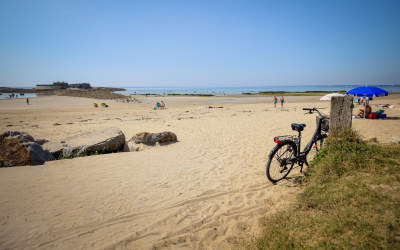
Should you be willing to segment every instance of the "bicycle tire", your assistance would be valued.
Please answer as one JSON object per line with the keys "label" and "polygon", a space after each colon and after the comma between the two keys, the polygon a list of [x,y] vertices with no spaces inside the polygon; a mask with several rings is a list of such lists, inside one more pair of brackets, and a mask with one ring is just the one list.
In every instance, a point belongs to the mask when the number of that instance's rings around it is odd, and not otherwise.
{"label": "bicycle tire", "polygon": [[293,141],[286,141],[281,144],[276,145],[269,155],[268,160],[266,167],[266,173],[267,177],[271,182],[275,183],[285,178],[289,174],[293,167],[294,163],[287,160],[296,158],[297,154],[296,145]]}

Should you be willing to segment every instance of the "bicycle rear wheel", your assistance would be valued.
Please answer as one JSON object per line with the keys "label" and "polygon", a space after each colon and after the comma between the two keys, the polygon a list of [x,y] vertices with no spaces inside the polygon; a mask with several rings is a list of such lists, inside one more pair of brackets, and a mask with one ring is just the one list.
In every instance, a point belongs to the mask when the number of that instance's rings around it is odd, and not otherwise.
{"label": "bicycle rear wheel", "polygon": [[291,160],[295,158],[297,154],[296,147],[295,143],[291,141],[287,141],[282,144],[276,146],[271,152],[269,156],[268,162],[266,166],[266,173],[267,177],[271,182],[275,183],[283,179],[289,174],[292,169],[294,164]]}

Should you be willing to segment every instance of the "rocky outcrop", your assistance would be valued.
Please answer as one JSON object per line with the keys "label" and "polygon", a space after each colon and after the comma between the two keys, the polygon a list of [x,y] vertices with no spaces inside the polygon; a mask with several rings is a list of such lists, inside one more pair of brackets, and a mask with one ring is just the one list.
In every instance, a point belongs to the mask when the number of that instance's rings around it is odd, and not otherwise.
{"label": "rocky outcrop", "polygon": [[88,155],[98,153],[107,153],[116,152],[120,151],[123,147],[125,143],[125,136],[119,128],[112,127],[97,131],[74,136],[67,138],[60,142],[50,142],[46,143],[43,147],[51,152],[56,158],[69,157],[75,157],[83,155]]}
{"label": "rocky outcrop", "polygon": [[55,159],[49,151],[43,149],[42,146],[36,143],[33,137],[28,134],[28,133],[16,131],[10,131],[3,133],[0,137],[0,158],[1,164],[7,167],[13,166],[36,165],[40,165],[47,161],[51,161]]}
{"label": "rocky outcrop", "polygon": [[137,144],[142,143],[146,145],[153,145],[157,143],[161,143],[172,142],[177,141],[177,137],[174,133],[170,132],[155,133],[141,132],[132,137],[131,141],[132,141]]}
{"label": "rocky outcrop", "polygon": [[117,100],[127,102],[132,102],[137,103],[140,101],[139,100],[135,98],[130,98],[132,97],[120,94],[119,94],[104,90],[84,90],[80,91],[74,90],[68,90],[60,92],[59,91],[58,95],[63,96],[67,96],[80,97],[97,99],[106,100]]}
{"label": "rocky outcrop", "polygon": [[26,89],[16,88],[4,87],[0,87],[0,93],[35,93],[35,89],[34,88],[32,89]]}

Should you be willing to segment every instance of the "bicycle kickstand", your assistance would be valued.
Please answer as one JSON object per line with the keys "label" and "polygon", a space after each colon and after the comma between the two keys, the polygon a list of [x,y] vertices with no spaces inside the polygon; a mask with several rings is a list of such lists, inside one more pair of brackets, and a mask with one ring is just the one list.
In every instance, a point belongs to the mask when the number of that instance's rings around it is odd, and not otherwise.
{"label": "bicycle kickstand", "polygon": [[300,173],[302,173],[303,169],[303,164],[306,163],[307,167],[308,165],[308,164],[305,160],[305,162],[302,162],[298,164],[300,167]]}

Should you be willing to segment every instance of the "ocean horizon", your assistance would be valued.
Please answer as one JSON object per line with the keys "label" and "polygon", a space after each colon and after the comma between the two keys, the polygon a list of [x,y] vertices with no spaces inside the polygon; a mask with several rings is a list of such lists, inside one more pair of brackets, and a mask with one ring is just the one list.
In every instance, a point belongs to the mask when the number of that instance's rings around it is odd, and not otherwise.
{"label": "ocean horizon", "polygon": [[[124,88],[126,91],[115,91],[115,93],[124,94],[157,94],[161,95],[174,94],[196,94],[219,95],[230,95],[247,93],[254,94],[261,92],[306,92],[310,91],[333,92],[342,91],[340,92],[345,92],[357,87],[364,86],[359,84],[357,85],[307,85],[285,86],[264,86],[246,87],[248,86],[240,87],[128,87],[118,86],[114,88]],[[400,93],[400,84],[395,84],[391,85],[367,85],[370,86],[375,86],[386,90],[390,93]],[[37,97],[36,93],[26,93],[21,97],[17,91],[18,98],[27,98]],[[8,98],[10,93],[0,93],[0,99],[4,99]],[[30,89],[35,87],[15,87],[13,88]],[[93,86],[96,87],[101,87],[99,86]],[[106,86],[100,86],[103,87],[108,87]]]}
{"label": "ocean horizon", "polygon": [[[301,92],[316,91],[327,92],[348,91],[357,87],[364,86],[366,85],[298,85],[296,86],[268,86],[246,87],[119,87],[127,90],[123,91],[117,91],[114,93],[127,94],[202,94],[225,95],[240,94],[247,93],[270,92]],[[400,93],[400,84],[398,85],[367,85],[370,86],[374,86],[379,87],[386,90],[390,93]]]}

